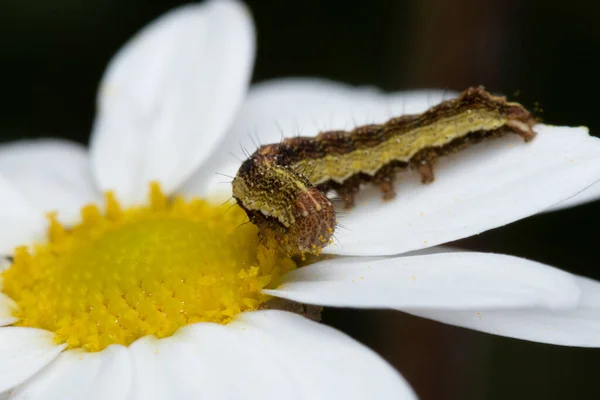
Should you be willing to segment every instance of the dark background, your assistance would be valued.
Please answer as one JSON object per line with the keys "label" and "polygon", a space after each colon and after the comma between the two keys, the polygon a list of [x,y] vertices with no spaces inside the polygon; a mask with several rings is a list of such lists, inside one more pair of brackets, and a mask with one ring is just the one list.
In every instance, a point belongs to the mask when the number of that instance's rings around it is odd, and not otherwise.
{"label": "dark background", "polygon": [[[258,31],[258,52],[253,81],[291,75],[320,76],[357,84],[373,84],[388,90],[430,87],[460,90],[468,86],[482,84],[492,91],[505,93],[532,108],[543,108],[543,120],[556,124],[587,125],[592,132],[600,133],[599,93],[600,2],[588,0],[539,0],[524,2],[516,0],[325,1],[309,0],[294,2],[249,0]],[[0,142],[21,138],[46,136],[63,137],[86,143],[93,117],[96,87],[109,57],[140,27],[181,1],[57,0],[1,0],[0,15]],[[600,350],[567,348],[513,340],[448,326],[389,311],[324,310],[324,322],[343,330],[377,351],[403,373],[423,399],[529,399],[600,398]],[[463,247],[519,255],[599,279],[597,243],[600,203],[531,218],[457,243]]]}

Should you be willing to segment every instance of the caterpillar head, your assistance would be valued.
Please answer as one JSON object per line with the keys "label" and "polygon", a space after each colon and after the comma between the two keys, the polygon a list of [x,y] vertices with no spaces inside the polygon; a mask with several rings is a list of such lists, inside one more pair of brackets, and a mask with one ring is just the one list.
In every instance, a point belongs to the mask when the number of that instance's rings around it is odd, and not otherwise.
{"label": "caterpillar head", "polygon": [[290,254],[319,253],[330,241],[334,231],[336,222],[335,212],[332,204],[326,195],[313,186],[309,180],[289,167],[275,164],[265,157],[253,156],[243,163],[232,183],[233,196],[245,211],[252,222],[259,227],[261,238],[266,239],[273,238]]}

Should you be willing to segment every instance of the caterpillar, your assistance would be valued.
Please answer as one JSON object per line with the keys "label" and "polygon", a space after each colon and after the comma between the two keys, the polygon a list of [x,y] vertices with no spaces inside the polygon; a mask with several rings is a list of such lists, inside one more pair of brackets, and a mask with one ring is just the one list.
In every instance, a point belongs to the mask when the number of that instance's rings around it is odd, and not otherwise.
{"label": "caterpillar", "polygon": [[400,170],[410,168],[418,170],[422,183],[431,183],[434,179],[433,167],[436,159],[486,139],[512,133],[519,135],[527,142],[535,138],[535,133],[532,128],[536,121],[520,103],[507,102],[505,97],[492,95],[479,86],[463,91],[457,98],[445,101],[418,115],[406,115],[394,118],[384,123],[361,126],[349,131],[324,131],[313,137],[296,137],[284,139],[279,143],[260,146],[240,167],[232,182],[233,197],[245,211],[251,222],[258,226],[261,238],[273,238],[291,255],[317,254],[330,242],[336,226],[336,213],[327,193],[333,191],[343,199],[346,209],[354,206],[354,197],[363,183],[373,183],[381,189],[384,201],[394,198],[394,176]]}

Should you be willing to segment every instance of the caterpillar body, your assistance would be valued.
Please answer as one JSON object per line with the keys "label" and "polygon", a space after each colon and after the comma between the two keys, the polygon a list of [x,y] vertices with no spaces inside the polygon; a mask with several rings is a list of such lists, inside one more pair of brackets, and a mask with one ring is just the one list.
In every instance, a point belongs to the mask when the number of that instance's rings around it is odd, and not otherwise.
{"label": "caterpillar body", "polygon": [[334,208],[326,193],[334,190],[344,201],[346,208],[354,206],[354,196],[362,184],[369,182],[379,186],[386,201],[395,197],[393,182],[397,171],[412,167],[419,171],[423,184],[434,181],[433,166],[437,158],[486,139],[512,133],[519,135],[527,142],[536,136],[532,128],[536,121],[521,104],[506,101],[505,97],[493,96],[481,87],[465,89],[457,98],[445,101],[418,115],[407,115],[391,119],[384,123],[361,126],[349,131],[324,131],[313,137],[297,137],[285,139],[279,143],[261,146],[241,165],[232,183],[233,196],[259,230],[263,238],[273,237],[290,254],[317,253],[330,242],[336,225],[336,216]]}

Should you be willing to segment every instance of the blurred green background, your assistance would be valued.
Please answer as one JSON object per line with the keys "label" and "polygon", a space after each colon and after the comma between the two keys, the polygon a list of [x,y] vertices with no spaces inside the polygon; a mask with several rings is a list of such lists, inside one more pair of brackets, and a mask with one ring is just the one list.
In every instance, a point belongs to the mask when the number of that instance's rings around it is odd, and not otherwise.
{"label": "blurred green background", "polygon": [[[289,2],[254,1],[247,1],[257,22],[258,52],[253,81],[292,75],[327,77],[356,84],[373,84],[388,90],[431,87],[460,90],[468,86],[482,84],[492,91],[504,93],[533,108],[535,101],[540,103],[545,121],[556,124],[588,126],[592,132],[600,133],[600,113],[596,110],[600,88],[600,3],[588,0],[556,1],[479,0],[363,1],[340,0]],[[98,81],[109,58],[134,32],[161,13],[183,2],[163,0],[149,1],[86,0],[3,0],[0,6],[0,141],[48,136],[69,138],[86,144],[93,118],[95,93]],[[596,380],[600,370],[600,350],[567,348],[519,341],[451,327],[390,311],[324,310],[324,322],[343,330],[377,351],[403,373],[423,399],[600,399],[600,387]],[[512,254],[544,262],[576,273],[600,279],[598,244],[600,202],[575,209],[534,217],[456,244],[466,248]]]}

